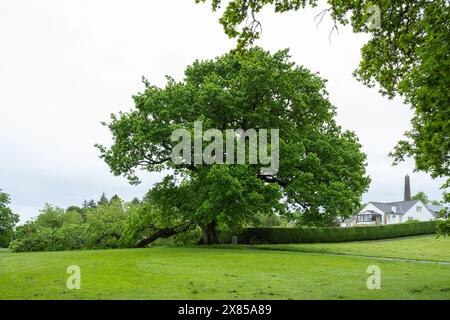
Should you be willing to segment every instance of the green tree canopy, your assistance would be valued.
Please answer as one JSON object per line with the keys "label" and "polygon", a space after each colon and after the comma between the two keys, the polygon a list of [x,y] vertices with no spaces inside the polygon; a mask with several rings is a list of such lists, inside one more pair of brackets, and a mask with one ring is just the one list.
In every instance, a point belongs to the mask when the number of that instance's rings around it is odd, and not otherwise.
{"label": "green tree canopy", "polygon": [[421,191],[419,192],[410,198],[413,200],[420,200],[425,204],[429,204],[430,202],[428,196],[423,192]]}
{"label": "green tree canopy", "polygon": [[[450,0],[328,0],[328,7],[319,13],[320,20],[327,12],[335,22],[335,29],[340,24],[350,24],[355,32],[371,33],[371,38],[363,47],[361,61],[354,75],[367,86],[372,87],[378,84],[381,93],[391,98],[398,94],[404,97],[406,103],[410,104],[414,112],[411,129],[405,133],[404,137],[390,154],[395,164],[409,157],[415,159],[416,170],[427,172],[433,177],[443,177],[448,179],[442,188],[446,190],[450,185],[450,34]],[[319,0],[231,0],[226,2],[226,7],[220,20],[226,34],[233,38],[238,37],[238,47],[242,48],[252,44],[255,39],[259,37],[262,28],[256,14],[266,7],[273,7],[276,13],[299,10],[308,6],[315,7],[319,5]],[[219,10],[224,1],[220,0],[211,0],[212,11]],[[376,13],[380,13],[378,26],[370,23]],[[449,202],[450,194],[444,191],[444,198]],[[210,2],[206,0],[194,0],[198,3]]]}
{"label": "green tree canopy", "polygon": [[105,193],[103,192],[98,202],[97,201],[97,206],[104,205],[109,203],[109,200]]}
{"label": "green tree canopy", "polygon": [[9,207],[10,202],[10,198],[8,194],[4,193],[0,188],[0,246],[7,246],[11,240],[15,225],[19,222],[19,217],[16,213],[15,215]]}
{"label": "green tree canopy", "polygon": [[[359,205],[361,195],[368,188],[369,180],[365,172],[365,156],[354,133],[342,130],[334,121],[335,107],[328,101],[323,80],[303,67],[297,66],[292,62],[286,50],[271,54],[259,48],[254,48],[241,52],[232,52],[214,60],[196,61],[186,69],[184,81],[177,82],[169,76],[167,85],[163,88],[155,87],[145,80],[145,91],[134,96],[135,109],[112,116],[111,122],[107,124],[113,136],[113,144],[109,147],[98,145],[101,155],[115,175],[124,175],[133,183],[140,183],[135,171],[141,169],[151,171],[174,170],[149,193],[156,210],[163,210],[166,215],[173,217],[182,225],[188,222],[197,224],[203,229],[203,240],[208,243],[217,242],[216,227],[223,226],[232,229],[240,226],[251,220],[255,214],[285,214],[315,225],[322,225],[332,217],[350,215]],[[192,132],[196,120],[203,120],[203,128],[216,128],[223,132],[228,129],[279,129],[280,148],[279,153],[279,172],[270,176],[261,175],[260,170],[263,165],[175,164],[170,156],[176,143],[171,141],[172,130],[183,128]]]}

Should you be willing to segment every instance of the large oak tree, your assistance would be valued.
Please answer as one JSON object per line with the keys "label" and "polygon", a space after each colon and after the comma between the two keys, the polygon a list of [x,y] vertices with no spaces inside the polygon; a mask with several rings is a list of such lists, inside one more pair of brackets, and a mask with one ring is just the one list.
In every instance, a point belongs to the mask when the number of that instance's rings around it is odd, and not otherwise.
{"label": "large oak tree", "polygon": [[[291,62],[286,50],[271,54],[257,47],[242,51],[234,51],[213,60],[197,61],[186,69],[184,79],[178,82],[168,77],[167,85],[161,89],[144,80],[146,90],[134,96],[135,109],[114,115],[107,125],[113,135],[113,144],[109,146],[98,145],[101,155],[115,175],[124,175],[133,183],[140,183],[135,171],[141,169],[152,172],[166,170],[173,170],[148,193],[153,206],[165,214],[170,225],[169,233],[179,228],[184,231],[189,223],[202,227],[204,243],[217,243],[217,226],[223,226],[233,230],[243,226],[256,214],[267,214],[275,212],[311,225],[325,225],[339,217],[348,217],[359,205],[361,196],[367,189],[369,181],[365,171],[366,158],[354,133],[342,130],[334,121],[335,108],[328,100],[323,79],[306,69]],[[279,129],[280,148],[278,173],[269,176],[260,174],[261,164],[175,164],[170,157],[176,142],[170,141],[173,130],[182,128],[192,132],[196,120],[203,120],[203,129],[216,128],[223,132],[228,129]]]}

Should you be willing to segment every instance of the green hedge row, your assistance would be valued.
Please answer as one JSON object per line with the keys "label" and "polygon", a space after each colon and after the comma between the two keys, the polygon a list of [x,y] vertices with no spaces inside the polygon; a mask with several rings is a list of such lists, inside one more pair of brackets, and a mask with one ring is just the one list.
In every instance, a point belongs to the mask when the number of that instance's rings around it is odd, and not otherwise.
{"label": "green hedge row", "polygon": [[238,236],[239,243],[258,244],[273,244],[296,243],[316,243],[373,240],[400,237],[435,233],[436,221],[429,221],[427,222],[418,222],[387,225],[367,226],[350,227],[342,228],[337,227],[323,228],[248,228],[244,230],[242,234]]}

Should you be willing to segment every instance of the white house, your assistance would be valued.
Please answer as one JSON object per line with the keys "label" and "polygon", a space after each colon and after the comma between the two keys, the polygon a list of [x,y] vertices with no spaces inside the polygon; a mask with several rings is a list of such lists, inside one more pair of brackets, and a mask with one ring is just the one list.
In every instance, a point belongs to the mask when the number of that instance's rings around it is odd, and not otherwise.
{"label": "white house", "polygon": [[408,201],[403,201],[387,203],[375,202],[369,202],[359,211],[353,221],[353,225],[387,224],[392,224],[405,222],[411,220],[426,221],[435,220],[435,216],[421,200],[410,200]]}
{"label": "white house", "polygon": [[435,220],[436,218],[436,214],[431,208],[431,210],[420,200],[411,200],[409,175],[406,175],[405,180],[404,201],[391,202],[387,203],[381,202],[370,202],[364,205],[363,208],[358,211],[354,217],[344,220],[341,224],[342,227],[361,225],[392,224],[406,222],[410,220],[426,221]]}

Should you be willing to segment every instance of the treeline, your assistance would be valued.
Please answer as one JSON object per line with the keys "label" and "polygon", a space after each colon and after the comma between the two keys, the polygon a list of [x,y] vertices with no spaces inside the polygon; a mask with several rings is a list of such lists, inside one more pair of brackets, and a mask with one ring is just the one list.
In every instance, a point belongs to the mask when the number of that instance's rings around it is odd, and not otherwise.
{"label": "treeline", "polygon": [[156,216],[147,202],[136,199],[130,202],[126,202],[116,195],[109,200],[104,193],[98,201],[86,201],[80,206],[71,206],[65,209],[46,204],[37,217],[16,228],[10,247],[12,252],[31,251],[50,251],[84,249],[100,249],[134,247],[139,243],[138,235],[136,231],[145,220],[145,216]]}
{"label": "treeline", "polygon": [[[196,224],[181,224],[186,228],[180,229],[180,221],[163,214],[159,209],[152,205],[150,200],[146,196],[143,200],[135,199],[130,202],[126,202],[116,195],[109,200],[103,193],[99,201],[85,201],[82,206],[71,206],[65,209],[46,204],[37,217],[16,228],[11,242],[9,246],[12,252],[35,251],[52,251],[86,249],[102,249],[123,248],[144,247],[150,244],[157,244],[159,239],[170,238],[170,242],[176,245],[196,244],[201,237],[201,230]],[[285,225],[283,221],[277,216],[262,215],[256,218],[251,225],[268,227]]]}

